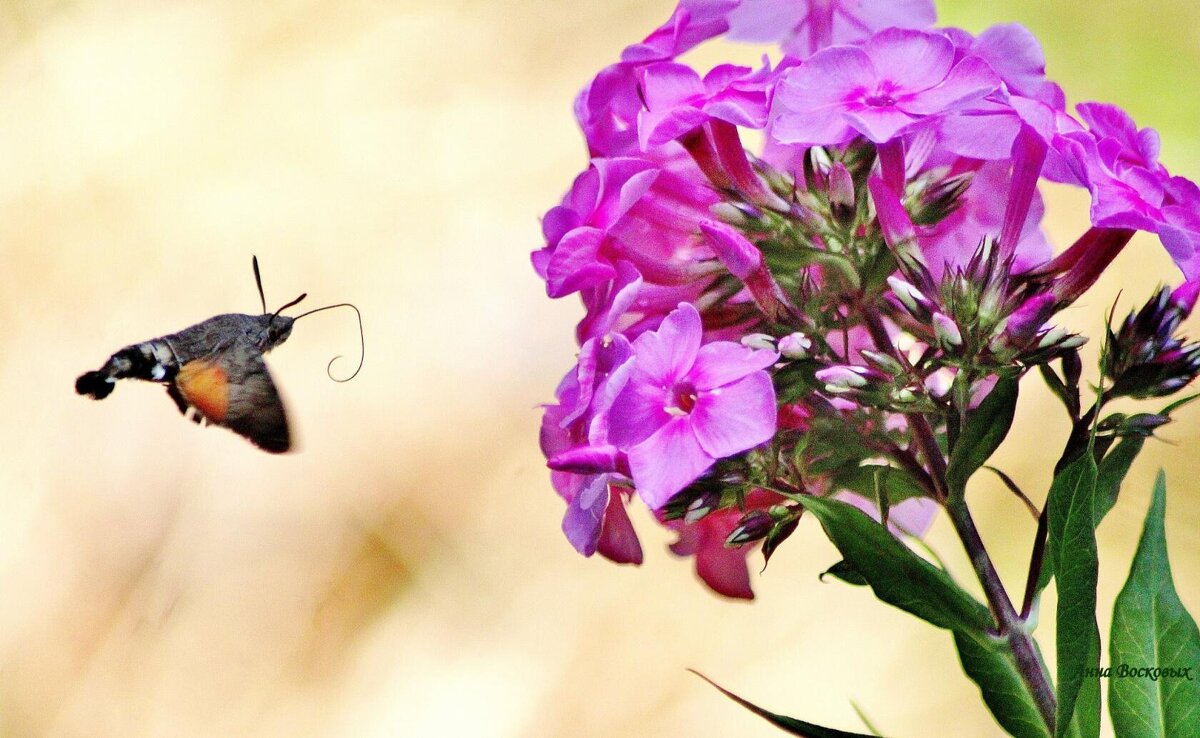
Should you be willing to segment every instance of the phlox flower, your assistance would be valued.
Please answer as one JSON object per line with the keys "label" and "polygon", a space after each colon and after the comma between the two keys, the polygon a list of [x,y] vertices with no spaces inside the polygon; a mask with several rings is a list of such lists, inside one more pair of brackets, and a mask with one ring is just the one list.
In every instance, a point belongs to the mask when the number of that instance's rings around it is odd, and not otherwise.
{"label": "phlox flower", "polygon": [[922,28],[930,26],[937,20],[933,0],[742,0],[739,6],[728,13],[729,39],[756,42],[779,42],[785,52],[803,59],[828,46],[859,41],[879,30],[890,27],[907,28]]}
{"label": "phlox flower", "polygon": [[891,28],[874,35],[860,46],[835,46],[821,51],[785,74],[776,90],[772,105],[773,136],[786,144],[844,145],[860,134],[875,143],[886,143],[919,121],[931,122],[936,116],[958,110],[993,93],[1002,82],[988,64],[975,55],[955,61],[955,46],[943,35],[919,31]]}
{"label": "phlox flower", "polygon": [[776,430],[775,391],[766,369],[779,358],[773,351],[751,349],[725,340],[701,345],[703,331],[699,314],[693,305],[684,303],[664,319],[657,331],[643,333],[632,343],[634,359],[629,379],[610,407],[609,441],[626,453],[635,488],[650,508],[657,509],[712,466],[715,460],[742,452],[769,440]]}

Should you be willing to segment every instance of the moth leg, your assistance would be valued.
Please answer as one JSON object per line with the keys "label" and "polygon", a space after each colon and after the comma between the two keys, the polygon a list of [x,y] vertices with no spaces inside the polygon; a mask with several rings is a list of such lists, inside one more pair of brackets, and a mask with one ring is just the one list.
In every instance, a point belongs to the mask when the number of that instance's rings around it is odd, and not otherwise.
{"label": "moth leg", "polygon": [[76,393],[90,396],[95,399],[102,399],[111,394],[117,379],[134,378],[159,382],[172,380],[177,372],[178,367],[174,352],[166,341],[158,339],[125,347],[112,355],[100,370],[86,372],[75,381]]}

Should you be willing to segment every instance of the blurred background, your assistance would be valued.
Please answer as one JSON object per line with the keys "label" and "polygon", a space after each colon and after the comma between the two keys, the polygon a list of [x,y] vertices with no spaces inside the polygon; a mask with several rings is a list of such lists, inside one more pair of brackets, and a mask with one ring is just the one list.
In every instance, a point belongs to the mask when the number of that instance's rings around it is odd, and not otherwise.
{"label": "blurred background", "polygon": [[[728,602],[706,591],[644,513],[634,512],[648,556],[640,569],[579,558],[558,532],[561,512],[537,447],[538,409],[573,360],[577,302],[547,300],[526,258],[541,243],[538,219],[586,163],[570,104],[582,83],[671,14],[670,0],[385,2],[363,0],[185,1],[5,0],[0,5],[0,600],[0,735],[12,737],[777,735],[774,730],[683,671],[691,666],[770,709],[846,729],[861,730],[851,699],[889,736],[994,734],[995,726],[959,670],[950,638],[850,587],[816,579],[838,557],[809,519],[756,580],[757,603]],[[352,383],[329,382],[324,364],[347,374],[358,355],[352,314],[334,310],[303,321],[269,362],[287,401],[300,452],[270,457],[229,432],[184,423],[158,387],[125,383],[103,404],[76,397],[71,382],[125,344],[177,330],[219,312],[258,310],[249,256],[258,254],[270,308],[307,290],[310,306],[353,300],[365,314],[366,367]],[[977,32],[993,22],[1021,21],[1037,33],[1070,99],[1116,101],[1163,134],[1164,160],[1175,173],[1200,178],[1200,102],[1193,73],[1200,63],[1200,8],[1191,2],[1056,2],[940,2],[942,22]],[[1176,582],[1185,604],[1200,613],[1198,493],[1200,409],[1190,408],[1141,456],[1119,504],[1100,529],[1102,633],[1131,558],[1156,468],[1166,466],[1171,484],[1167,522]],[[1027,391],[1000,464],[1041,501],[1066,426],[1044,392]],[[1122,312],[1176,274],[1154,239],[1138,238],[1069,319],[1092,336],[1119,291]],[[1004,578],[1019,590],[1034,526],[1019,503],[989,479],[978,479],[970,496]],[[1050,191],[1048,231],[1061,248],[1087,223],[1079,194]],[[974,583],[948,523],[938,520],[929,539],[965,582]],[[698,65],[756,57],[756,49],[715,47],[692,57]]]}

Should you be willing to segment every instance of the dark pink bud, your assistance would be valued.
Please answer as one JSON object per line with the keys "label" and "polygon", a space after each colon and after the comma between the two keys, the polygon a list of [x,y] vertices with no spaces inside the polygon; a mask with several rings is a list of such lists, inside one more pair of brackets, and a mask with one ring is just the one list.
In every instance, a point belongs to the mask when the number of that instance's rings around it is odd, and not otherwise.
{"label": "dark pink bud", "polygon": [[1200,295],[1200,279],[1185,282],[1174,290],[1171,295],[1171,301],[1184,316],[1190,315],[1196,304],[1198,295]]}
{"label": "dark pink bud", "polygon": [[1005,325],[1005,333],[1006,343],[1015,347],[1024,347],[1032,341],[1041,327],[1048,321],[1055,311],[1056,297],[1050,293],[1043,293],[1028,299],[1009,316]]}
{"label": "dark pink bud", "polygon": [[719,221],[705,220],[699,223],[700,229],[722,262],[734,276],[743,281],[747,279],[756,271],[763,268],[762,254],[757,247],[735,228]]}
{"label": "dark pink bud", "polygon": [[902,251],[911,250],[916,240],[914,226],[898,195],[877,175],[873,175],[868,182],[869,191],[875,204],[878,219],[886,242],[893,250]]}
{"label": "dark pink bud", "polygon": [[599,446],[580,446],[557,454],[548,459],[547,465],[551,470],[582,474],[595,474],[617,472],[629,475],[628,463],[624,453],[609,444]]}

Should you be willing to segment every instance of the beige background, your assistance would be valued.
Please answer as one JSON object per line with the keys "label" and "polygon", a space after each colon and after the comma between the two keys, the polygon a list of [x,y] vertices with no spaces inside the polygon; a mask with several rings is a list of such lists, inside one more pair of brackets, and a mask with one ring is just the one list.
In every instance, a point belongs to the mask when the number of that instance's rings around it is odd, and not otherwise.
{"label": "beige background", "polygon": [[[664,548],[668,538],[637,513],[648,562],[638,570],[577,557],[558,532],[560,512],[536,446],[537,408],[572,361],[575,301],[547,301],[526,257],[539,243],[538,216],[557,200],[585,159],[569,110],[579,85],[670,13],[669,2],[417,1],[11,2],[0,4],[0,534],[0,734],[8,736],[656,736],[777,734],[683,671],[693,666],[766,706],[813,721],[859,730],[851,698],[889,735],[992,734],[994,726],[958,670],[949,638],[849,587],[815,580],[836,556],[810,520],[779,553],[750,606],[713,597]],[[258,254],[272,307],[308,290],[312,306],[351,299],[365,314],[367,357],[361,377],[343,386],[328,381],[323,365],[335,353],[357,356],[352,315],[335,311],[304,320],[271,361],[303,450],[271,458],[230,433],[185,424],[158,388],[126,384],[101,405],[74,396],[71,381],[124,344],[175,330],[220,311],[257,311],[249,255]],[[1188,2],[1160,3],[1150,19],[1131,1],[1109,3],[1102,15],[1085,2],[944,4],[943,19],[979,32],[987,23],[1020,19],[1045,39],[1053,73],[1075,99],[1112,99],[1164,132],[1166,161],[1180,174],[1200,176],[1196,89],[1198,11]],[[1111,603],[1126,572],[1155,468],[1165,464],[1173,481],[1168,522],[1176,580],[1185,603],[1200,611],[1196,475],[1200,409],[1190,408],[1143,456],[1120,503],[1102,528],[1101,602]],[[1042,392],[1027,392],[1002,465],[1040,499],[1065,425]],[[1120,288],[1125,306],[1175,275],[1153,238],[1135,242],[1092,296],[1070,311],[1073,326],[1093,333]],[[1019,588],[1033,526],[1018,504],[988,480],[979,480],[972,498],[1005,578]],[[1051,192],[1056,244],[1069,244],[1087,218],[1080,197]],[[929,538],[959,572],[970,576],[942,520]],[[728,53],[718,48],[697,57],[708,64]]]}

